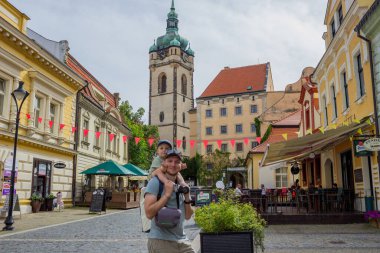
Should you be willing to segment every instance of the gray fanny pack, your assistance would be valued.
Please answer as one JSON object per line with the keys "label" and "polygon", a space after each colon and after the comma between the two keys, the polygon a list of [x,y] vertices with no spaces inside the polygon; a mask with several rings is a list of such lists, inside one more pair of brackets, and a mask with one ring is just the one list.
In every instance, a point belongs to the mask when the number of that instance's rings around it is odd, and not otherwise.
{"label": "gray fanny pack", "polygon": [[[181,217],[182,212],[179,207],[179,194],[180,193],[176,192],[176,196],[177,208],[166,207],[166,206],[160,209],[156,215],[154,220],[156,225],[161,228],[174,228],[180,223]],[[158,182],[160,183],[159,187],[160,187],[159,191],[159,195],[157,197],[158,201],[160,199],[163,189],[163,182]]]}

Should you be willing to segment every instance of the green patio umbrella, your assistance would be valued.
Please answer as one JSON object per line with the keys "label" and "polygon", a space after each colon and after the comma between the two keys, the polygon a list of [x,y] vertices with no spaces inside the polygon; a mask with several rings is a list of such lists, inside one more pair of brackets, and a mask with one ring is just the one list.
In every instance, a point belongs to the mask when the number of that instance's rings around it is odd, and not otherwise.
{"label": "green patio umbrella", "polygon": [[123,165],[123,167],[132,172],[136,174],[136,176],[148,176],[148,172],[138,167],[137,166],[130,163],[126,163],[128,164]]}
{"label": "green patio umbrella", "polygon": [[93,175],[106,175],[125,176],[136,176],[136,173],[135,173],[120,165],[111,160],[109,160],[105,162],[100,164],[81,172],[80,174]]}

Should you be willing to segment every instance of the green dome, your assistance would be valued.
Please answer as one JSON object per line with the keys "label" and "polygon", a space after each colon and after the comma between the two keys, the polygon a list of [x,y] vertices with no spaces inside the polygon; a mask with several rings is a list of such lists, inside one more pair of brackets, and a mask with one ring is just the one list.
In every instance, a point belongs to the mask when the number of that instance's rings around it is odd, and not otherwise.
{"label": "green dome", "polygon": [[189,47],[186,51],[187,54],[193,56],[194,56],[194,52],[190,47],[189,45]]}
{"label": "green dome", "polygon": [[[170,11],[167,16],[167,21],[166,34],[157,38],[155,45],[151,46],[149,50],[149,52],[157,51],[159,50],[168,48],[172,46],[177,46],[181,48],[182,50],[186,52],[186,48],[187,50],[189,44],[188,40],[182,37],[178,34],[178,22],[179,22],[177,13],[175,12],[174,1],[172,1],[172,5],[171,6]],[[194,53],[191,49],[190,52]]]}
{"label": "green dome", "polygon": [[170,46],[178,46],[178,47],[182,44],[175,38],[171,41],[170,42]]}
{"label": "green dome", "polygon": [[149,48],[149,53],[153,52],[157,50],[157,47],[155,43]]}

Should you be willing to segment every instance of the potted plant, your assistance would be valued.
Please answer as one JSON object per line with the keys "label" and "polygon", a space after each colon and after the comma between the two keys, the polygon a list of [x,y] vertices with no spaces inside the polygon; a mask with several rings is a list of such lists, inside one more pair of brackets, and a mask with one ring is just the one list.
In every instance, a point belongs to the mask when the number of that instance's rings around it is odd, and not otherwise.
{"label": "potted plant", "polygon": [[43,198],[39,193],[35,192],[31,195],[31,200],[32,212],[35,213],[39,212],[39,211],[41,207],[41,205],[44,200]]}
{"label": "potted plant", "polygon": [[46,206],[46,210],[48,211],[52,211],[53,209],[53,204],[55,197],[56,199],[55,194],[54,196],[51,192],[46,198],[45,202]]}
{"label": "potted plant", "polygon": [[369,221],[370,225],[376,228],[380,228],[380,211],[367,211],[364,215],[365,219]]}
{"label": "potted plant", "polygon": [[264,252],[264,229],[266,222],[260,216],[251,204],[247,203],[240,203],[234,194],[234,190],[230,190],[228,194],[221,196],[218,203],[211,203],[210,205],[199,208],[195,211],[195,222],[202,230],[200,234],[201,244],[201,252],[203,253],[220,252],[218,253],[229,252],[232,247],[237,252],[243,253],[254,252],[254,248],[259,248]]}

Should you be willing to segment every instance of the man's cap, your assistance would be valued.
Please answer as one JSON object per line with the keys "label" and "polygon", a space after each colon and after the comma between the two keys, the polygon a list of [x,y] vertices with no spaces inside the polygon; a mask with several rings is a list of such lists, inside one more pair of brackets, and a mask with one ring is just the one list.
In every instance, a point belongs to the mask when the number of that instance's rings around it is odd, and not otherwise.
{"label": "man's cap", "polygon": [[173,147],[171,142],[168,140],[159,140],[157,145],[157,149],[160,145],[165,144],[169,145],[170,149],[172,149],[172,147]]}
{"label": "man's cap", "polygon": [[182,157],[181,152],[180,152],[176,150],[168,150],[166,154],[165,160],[166,159],[170,157],[176,156],[177,157],[182,161]]}

